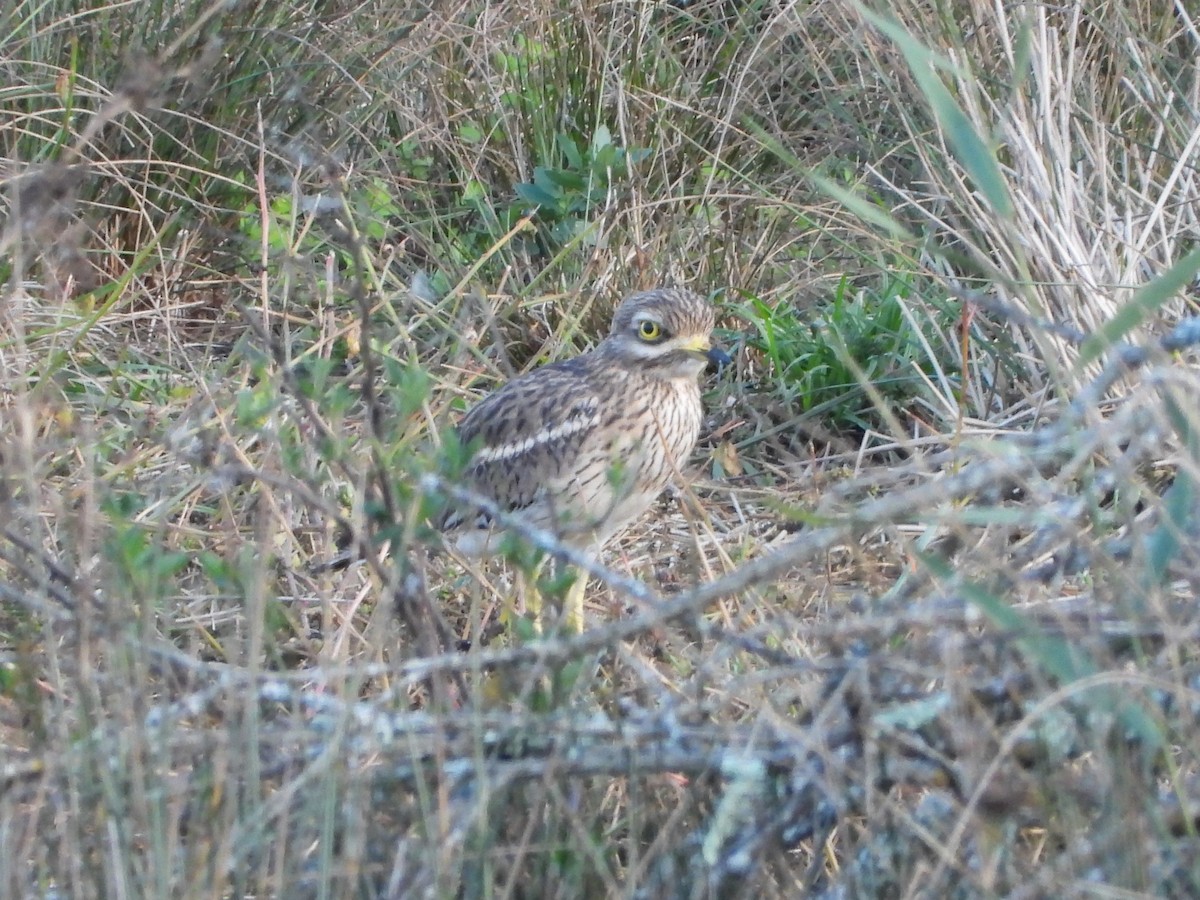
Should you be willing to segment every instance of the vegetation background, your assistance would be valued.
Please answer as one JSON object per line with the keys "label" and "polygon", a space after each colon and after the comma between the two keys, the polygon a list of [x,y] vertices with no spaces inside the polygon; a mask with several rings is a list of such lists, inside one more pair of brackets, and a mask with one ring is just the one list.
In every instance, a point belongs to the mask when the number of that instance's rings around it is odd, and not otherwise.
{"label": "vegetation background", "polygon": [[[1200,194],[1200,10],[1193,0],[1104,2],[558,2],[292,3],[139,0],[103,5],[17,0],[0,7],[0,275],[0,895],[14,897],[1180,897],[1200,895],[1200,744],[1197,295]],[[461,462],[442,438],[465,405],[513,373],[591,347],[622,294],[673,281],[712,294],[735,365],[712,381],[695,478],[609,550],[588,594],[591,626],[581,637],[537,636],[511,617],[513,577],[541,552],[516,539],[506,562],[478,569],[445,556],[425,525]],[[324,569],[347,537],[363,564]]]}

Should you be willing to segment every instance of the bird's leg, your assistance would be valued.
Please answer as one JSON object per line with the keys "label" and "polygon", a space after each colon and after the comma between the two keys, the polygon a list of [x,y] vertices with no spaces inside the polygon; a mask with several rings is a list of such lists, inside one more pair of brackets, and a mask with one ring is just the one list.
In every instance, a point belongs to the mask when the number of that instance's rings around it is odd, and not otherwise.
{"label": "bird's leg", "polygon": [[511,629],[519,615],[528,613],[532,624],[533,633],[538,637],[543,633],[542,610],[543,605],[541,593],[538,587],[540,574],[546,563],[544,559],[535,564],[531,572],[527,574],[523,568],[516,566],[515,591],[514,603],[509,604],[508,619],[504,624]]}
{"label": "bird's leg", "polygon": [[[564,600],[561,619],[563,629],[567,634],[576,635],[581,634],[585,627],[584,604],[586,591],[590,578],[588,570],[575,566],[571,567],[576,576],[569,589]],[[591,541],[582,548],[587,557],[593,561],[599,561],[604,540],[601,536],[593,535]],[[565,560],[561,565],[566,566]]]}
{"label": "bird's leg", "polygon": [[[530,567],[515,566],[515,595],[503,622],[511,629],[520,615],[527,615],[535,638],[544,634],[544,596],[541,588],[543,575],[548,564],[552,565],[552,576],[547,583],[554,598],[562,598],[561,606],[556,603],[558,615],[557,625],[565,634],[576,635],[582,633],[584,626],[584,601],[588,580],[587,572],[571,565],[563,557],[545,556]],[[572,578],[564,596],[561,590],[567,578]]]}
{"label": "bird's leg", "polygon": [[[547,564],[553,562],[552,576],[546,583],[554,599],[562,598],[561,604],[556,601],[557,625],[562,632],[573,635],[582,633],[584,626],[584,597],[588,579],[587,573],[561,559],[547,557],[537,564],[532,573],[526,574],[518,570],[519,595],[532,623],[534,635],[541,637],[544,631],[544,596],[541,589],[543,573]],[[567,578],[573,577],[564,595],[563,587]]]}
{"label": "bird's leg", "polygon": [[584,627],[584,598],[589,577],[586,571],[577,570],[576,577],[569,589],[563,604],[562,619],[563,627],[566,633],[574,635],[582,634]]}

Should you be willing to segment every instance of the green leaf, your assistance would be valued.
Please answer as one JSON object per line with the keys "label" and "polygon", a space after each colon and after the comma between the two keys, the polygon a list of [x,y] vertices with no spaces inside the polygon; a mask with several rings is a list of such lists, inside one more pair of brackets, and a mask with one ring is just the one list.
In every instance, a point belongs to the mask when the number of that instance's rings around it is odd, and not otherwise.
{"label": "green leaf", "polygon": [[[1178,468],[1174,481],[1165,493],[1162,506],[1163,514],[1161,521],[1147,539],[1147,573],[1156,585],[1164,584],[1170,562],[1178,556],[1182,539],[1196,527],[1196,485],[1191,466],[1183,465]],[[1174,397],[1169,394],[1164,398],[1168,416],[1193,462],[1200,457],[1200,436],[1195,428],[1191,413],[1180,408]]]}
{"label": "green leaf", "polygon": [[470,123],[464,123],[459,125],[457,130],[458,136],[463,142],[470,144],[478,144],[482,142],[484,137],[482,129],[475,125]]}
{"label": "green leaf", "polygon": [[874,203],[822,176],[810,173],[809,177],[818,188],[850,210],[862,220],[879,228],[894,240],[910,242],[917,240],[908,231],[887,212]]}
{"label": "green leaf", "polygon": [[[906,61],[958,160],[996,213],[1006,218],[1012,215],[1012,207],[1006,184],[994,154],[986,141],[978,134],[937,73],[935,56],[896,21],[862,8],[863,16],[893,41],[905,57]],[[942,61],[941,68],[952,69],[951,63]]]}
{"label": "green leaf", "polygon": [[1147,574],[1153,583],[1161,585],[1165,580],[1170,562],[1178,556],[1182,537],[1191,526],[1196,494],[1194,480],[1186,468],[1181,467],[1177,473],[1174,482],[1164,495],[1162,508],[1164,513],[1163,519],[1149,536],[1147,542]]}
{"label": "green leaf", "polygon": [[564,192],[581,191],[585,189],[586,185],[585,179],[575,172],[559,169],[545,169],[545,175],[548,180]]}
{"label": "green leaf", "polygon": [[530,204],[552,208],[557,205],[558,197],[553,193],[540,185],[522,182],[515,185],[515,192],[520,199]]}
{"label": "green leaf", "polygon": [[593,135],[591,147],[593,155],[601,149],[612,146],[612,142],[611,133],[607,126],[601,124],[596,129]]}
{"label": "green leaf", "polygon": [[1094,335],[1085,341],[1081,348],[1077,366],[1082,367],[1095,360],[1115,344],[1125,339],[1129,334],[1191,282],[1200,268],[1200,248],[1197,248],[1161,275],[1138,290],[1132,298]]}
{"label": "green leaf", "polygon": [[472,179],[467,182],[463,188],[461,196],[461,202],[466,205],[477,205],[486,199],[486,192],[481,182],[477,179]]}
{"label": "green leaf", "polygon": [[584,165],[583,157],[578,145],[573,138],[563,132],[558,135],[558,144],[561,152],[566,159],[569,167],[575,169],[582,169]]}
{"label": "green leaf", "polygon": [[618,176],[624,174],[624,162],[622,152],[617,148],[610,145],[599,148],[594,152],[591,164],[592,172],[607,181],[610,173]]}

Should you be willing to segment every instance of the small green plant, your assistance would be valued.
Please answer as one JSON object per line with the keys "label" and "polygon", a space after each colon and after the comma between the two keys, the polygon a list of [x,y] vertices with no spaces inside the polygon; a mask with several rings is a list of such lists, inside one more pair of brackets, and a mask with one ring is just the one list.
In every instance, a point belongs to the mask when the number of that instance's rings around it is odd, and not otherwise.
{"label": "small green plant", "polygon": [[503,189],[490,190],[478,179],[471,178],[462,189],[461,204],[472,212],[472,223],[456,232],[455,244],[462,247],[461,262],[465,263],[489,251],[494,243],[516,229],[521,218],[531,214],[536,231],[533,235],[515,234],[510,238],[515,245],[532,257],[548,257],[576,241],[587,242],[589,231],[619,185],[627,180],[633,166],[648,156],[650,150],[621,148],[613,143],[610,130],[601,124],[585,145],[565,131],[557,132],[552,141],[555,149],[543,163],[535,166],[531,182],[514,182],[510,198],[502,199]]}
{"label": "small green plant", "polygon": [[625,150],[613,144],[610,130],[601,124],[595,131],[589,145],[583,148],[567,133],[558,133],[557,144],[564,164],[560,166],[540,165],[535,168],[532,182],[518,183],[515,187],[517,198],[538,207],[536,220],[542,227],[541,232],[550,250],[584,236],[597,208],[602,208],[612,189],[628,176],[631,166],[647,157],[651,151],[644,149]]}
{"label": "small green plant", "polygon": [[[810,316],[802,316],[792,305],[779,304],[773,307],[756,298],[740,309],[758,331],[750,343],[764,354],[780,392],[804,412],[820,412],[830,428],[865,430],[877,422],[863,382],[869,383],[878,395],[901,404],[921,389],[920,371],[928,371],[931,363],[910,319],[905,315],[905,302],[910,290],[907,280],[891,275],[879,291],[864,290],[852,294],[848,280],[843,278],[830,302]],[[942,361],[944,368],[950,368],[948,361]]]}
{"label": "small green plant", "polygon": [[[614,115],[596,79],[581,65],[580,48],[592,43],[588,31],[573,16],[548,24],[536,35],[514,34],[491,49],[486,67],[497,79],[496,103],[478,104],[474,86],[466,86],[459,100],[465,111],[453,128],[458,142],[471,152],[438,158],[444,165],[441,182],[458,186],[457,209],[447,217],[444,204],[430,206],[443,265],[459,270],[477,265],[480,257],[494,258],[491,264],[501,271],[521,260],[547,260],[577,242],[586,242],[601,210],[612,208],[618,187],[627,180],[634,165],[650,155],[649,149],[618,146],[607,123]],[[521,227],[523,218],[531,216],[532,230]],[[431,186],[415,186],[413,198]]]}
{"label": "small green plant", "polygon": [[[296,258],[317,259],[332,252],[343,270],[351,270],[355,265],[353,248],[345,240],[332,237],[322,225],[322,214],[327,207],[323,196],[302,197],[295,191],[271,197],[265,218],[267,250],[277,264],[283,260]],[[396,216],[398,209],[392,189],[382,177],[374,177],[363,185],[355,186],[351,194],[340,198],[331,194],[328,198],[328,209],[340,209],[356,230],[357,239],[376,245],[386,238],[391,220]],[[257,253],[263,242],[264,219],[257,196],[248,196],[242,207],[240,225],[248,252]]]}

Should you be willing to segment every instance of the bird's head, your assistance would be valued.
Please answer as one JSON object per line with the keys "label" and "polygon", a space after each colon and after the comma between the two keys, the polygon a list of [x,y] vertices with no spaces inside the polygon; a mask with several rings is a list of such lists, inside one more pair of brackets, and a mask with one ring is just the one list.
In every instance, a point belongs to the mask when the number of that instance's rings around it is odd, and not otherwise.
{"label": "bird's head", "polygon": [[615,312],[610,333],[598,349],[661,379],[697,378],[709,364],[720,367],[730,362],[729,356],[710,341],[715,318],[714,307],[704,298],[688,290],[662,288],[632,295],[623,300]]}

